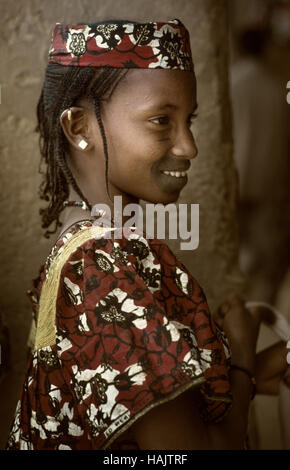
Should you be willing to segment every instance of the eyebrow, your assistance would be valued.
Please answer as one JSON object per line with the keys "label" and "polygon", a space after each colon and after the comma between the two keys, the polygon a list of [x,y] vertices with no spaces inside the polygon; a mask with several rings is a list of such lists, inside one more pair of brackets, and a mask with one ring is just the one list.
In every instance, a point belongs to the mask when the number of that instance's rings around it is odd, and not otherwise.
{"label": "eyebrow", "polygon": [[[151,111],[149,110],[158,108],[163,110],[164,109],[172,109],[176,110],[180,108],[176,105],[170,103],[166,103],[160,102],[162,103],[157,103],[151,106],[144,110],[147,111]],[[198,108],[198,104],[197,102],[192,111],[193,112],[195,112]]]}

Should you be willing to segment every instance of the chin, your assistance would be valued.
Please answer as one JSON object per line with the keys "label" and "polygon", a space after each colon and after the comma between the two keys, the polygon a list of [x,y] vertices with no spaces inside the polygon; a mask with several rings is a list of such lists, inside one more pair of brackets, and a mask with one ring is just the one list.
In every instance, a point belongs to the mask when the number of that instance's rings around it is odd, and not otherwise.
{"label": "chin", "polygon": [[[172,193],[158,197],[153,198],[151,194],[151,197],[145,199],[147,202],[155,204],[162,204],[166,205],[170,203],[175,203],[178,199],[180,195],[180,192],[174,192],[176,193]],[[140,198],[143,199],[145,198]]]}

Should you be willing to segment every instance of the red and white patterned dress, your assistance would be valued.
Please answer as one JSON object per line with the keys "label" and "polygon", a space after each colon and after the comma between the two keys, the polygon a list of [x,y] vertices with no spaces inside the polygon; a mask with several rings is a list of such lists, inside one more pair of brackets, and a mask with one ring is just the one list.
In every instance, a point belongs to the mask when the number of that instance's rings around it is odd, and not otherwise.
{"label": "red and white patterned dress", "polygon": [[[215,323],[209,311],[204,293],[197,282],[164,242],[156,239],[147,239],[138,231],[128,235],[120,228],[111,232],[111,237],[92,236],[74,249],[62,265],[55,295],[53,327],[55,339],[52,344],[30,349],[24,385],[6,448],[35,450],[86,449],[105,449],[137,419],[152,408],[172,399],[192,386],[198,386],[204,403],[200,412],[204,421],[211,422],[222,420],[231,403],[231,397],[228,369],[230,358],[226,339]],[[55,245],[30,293],[34,315],[36,322],[42,288],[55,259],[81,231],[89,231],[93,224],[88,220],[73,226]]]}

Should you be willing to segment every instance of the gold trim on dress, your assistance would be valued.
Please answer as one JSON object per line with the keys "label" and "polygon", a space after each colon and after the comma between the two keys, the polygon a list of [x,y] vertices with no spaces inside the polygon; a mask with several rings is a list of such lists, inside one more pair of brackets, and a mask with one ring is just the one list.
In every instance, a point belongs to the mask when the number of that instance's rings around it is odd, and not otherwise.
{"label": "gold trim on dress", "polygon": [[40,296],[38,314],[37,325],[35,333],[35,341],[30,337],[30,341],[34,342],[34,351],[49,346],[56,344],[55,318],[56,314],[56,303],[58,292],[60,278],[62,269],[66,262],[74,251],[88,240],[102,236],[108,231],[116,230],[116,228],[104,227],[95,225],[83,229],[70,237],[59,250],[53,259],[47,272],[46,277],[43,283]]}

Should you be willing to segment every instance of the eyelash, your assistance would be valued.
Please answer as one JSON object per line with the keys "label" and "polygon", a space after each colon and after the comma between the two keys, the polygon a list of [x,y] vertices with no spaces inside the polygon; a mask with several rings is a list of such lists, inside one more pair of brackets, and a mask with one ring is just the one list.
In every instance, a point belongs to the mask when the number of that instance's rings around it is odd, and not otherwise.
{"label": "eyelash", "polygon": [[[170,117],[166,115],[162,116],[149,120],[154,124],[164,126],[168,125],[169,123]],[[192,123],[192,119],[193,120],[198,116],[197,113],[192,113],[189,117],[188,121],[187,121],[189,125]],[[166,119],[166,123],[156,123],[153,121],[159,121],[163,119]]]}
{"label": "eyelash", "polygon": [[196,113],[192,113],[189,118],[189,122],[192,123],[192,120],[195,120],[197,118],[198,114]]}

